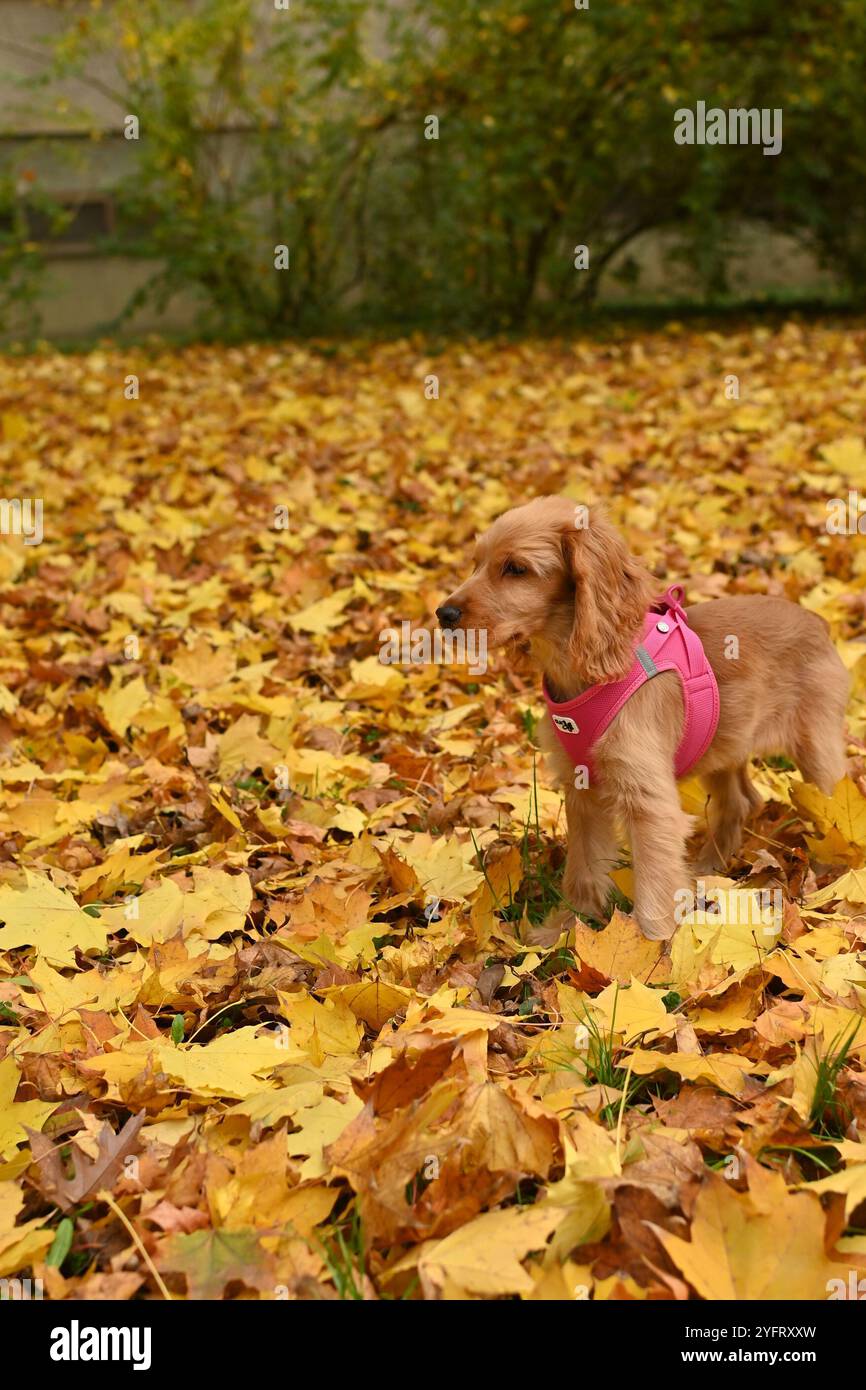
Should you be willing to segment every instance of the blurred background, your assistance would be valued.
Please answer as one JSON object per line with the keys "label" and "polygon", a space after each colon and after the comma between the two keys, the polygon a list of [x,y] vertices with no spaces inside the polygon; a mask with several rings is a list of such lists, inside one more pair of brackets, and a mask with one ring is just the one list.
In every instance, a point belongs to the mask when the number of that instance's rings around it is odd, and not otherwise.
{"label": "blurred background", "polygon": [[[44,338],[74,344],[102,334],[161,333],[231,339],[301,334],[427,330],[486,332],[562,329],[596,316],[623,312],[754,305],[862,307],[866,246],[866,7],[861,0],[664,0],[591,0],[585,10],[568,0],[0,0],[0,334],[7,344]],[[709,106],[783,109],[783,149],[771,158],[758,146],[676,145],[673,112],[701,101]],[[288,248],[289,269],[274,269],[278,246]],[[588,267],[575,269],[577,245],[588,247]]]}

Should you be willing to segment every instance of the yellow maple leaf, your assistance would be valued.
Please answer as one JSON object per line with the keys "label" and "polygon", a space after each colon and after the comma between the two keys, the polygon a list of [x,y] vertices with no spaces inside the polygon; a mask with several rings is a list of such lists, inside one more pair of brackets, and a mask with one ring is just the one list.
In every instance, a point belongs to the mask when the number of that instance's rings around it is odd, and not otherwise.
{"label": "yellow maple leaf", "polygon": [[629,986],[623,987],[614,981],[594,999],[589,1007],[591,1013],[600,1015],[604,1032],[622,1036],[625,1043],[645,1033],[651,1039],[675,1032],[677,1020],[667,1012],[663,1000],[663,991],[653,990],[632,975]]}
{"label": "yellow maple leaf", "polygon": [[855,435],[848,435],[821,447],[820,454],[832,468],[841,474],[850,483],[866,486],[866,450],[862,439]]}
{"label": "yellow maple leaf", "polygon": [[834,901],[847,901],[857,904],[866,904],[866,869],[857,869],[849,871],[824,888],[806,898],[806,905],[811,908],[821,906]]}
{"label": "yellow maple leaf", "polygon": [[615,909],[604,931],[595,931],[578,918],[569,934],[569,941],[579,959],[607,978],[626,985],[632,977],[644,983],[651,977],[658,975],[662,943],[646,940],[634,917]]}
{"label": "yellow maple leaf", "polygon": [[710,1300],[817,1300],[827,1298],[827,1279],[839,1274],[839,1265],[829,1261],[824,1252],[825,1217],[819,1199],[810,1193],[789,1193],[781,1175],[748,1161],[749,1191],[741,1194],[734,1190],[729,1182],[715,1174],[706,1179],[698,1195],[688,1241],[652,1226],[669,1256],[701,1297]]}
{"label": "yellow maple leaf", "polygon": [[327,998],[341,998],[355,1016],[377,1032],[396,1014],[407,1007],[408,1003],[416,997],[413,991],[377,980],[371,979],[352,984],[333,987],[323,992]]}
{"label": "yellow maple leaf", "polygon": [[278,990],[277,995],[281,1014],[290,1025],[290,1038],[293,1048],[306,1052],[315,1066],[326,1056],[339,1055],[356,1055],[363,1033],[363,1029],[345,999],[339,995],[327,999],[323,1004],[306,992],[290,994]]}
{"label": "yellow maple leaf", "polygon": [[12,1182],[0,1182],[0,1278],[16,1274],[42,1257],[54,1240],[55,1232],[50,1228],[43,1226],[44,1216],[16,1226],[15,1221],[24,1205],[25,1193]]}
{"label": "yellow maple leaf", "polygon": [[303,1111],[299,1118],[300,1128],[286,1137],[286,1149],[290,1156],[304,1158],[300,1168],[300,1180],[306,1182],[322,1177],[330,1170],[324,1156],[323,1150],[336,1142],[350,1123],[360,1114],[364,1107],[359,1097],[350,1092],[342,1101],[327,1095],[315,1106]]}
{"label": "yellow maple leaf", "polygon": [[529,1253],[544,1247],[550,1235],[562,1219],[562,1211],[556,1208],[537,1207],[513,1207],[482,1214],[459,1228],[450,1235],[426,1248],[418,1263],[419,1274],[427,1290],[449,1299],[460,1299],[532,1293],[534,1281],[522,1263]]}
{"label": "yellow maple leaf", "polygon": [[862,1163],[846,1168],[823,1179],[810,1183],[801,1185],[802,1189],[818,1194],[829,1193],[839,1193],[845,1196],[845,1216],[849,1219],[857,1207],[866,1200],[866,1164]]}
{"label": "yellow maple leaf", "polygon": [[401,699],[406,685],[406,678],[394,665],[384,663],[376,656],[371,656],[362,661],[354,661],[350,663],[350,681],[340,690],[341,698],[348,700],[359,700],[375,708],[388,706]]}
{"label": "yellow maple leaf", "polygon": [[218,739],[219,759],[219,773],[222,780],[228,783],[242,769],[249,771],[259,768],[270,771],[281,759],[280,751],[259,734],[260,718],[254,714],[241,715]]}
{"label": "yellow maple leaf", "polygon": [[21,1079],[21,1073],[13,1055],[7,1055],[0,1063],[0,1159],[6,1159],[17,1150],[19,1144],[27,1140],[24,1126],[39,1131],[48,1117],[57,1107],[58,1101],[46,1102],[35,1100],[15,1101],[14,1097]]}
{"label": "yellow maple leaf", "polygon": [[832,826],[836,827],[850,845],[862,848],[866,845],[866,799],[849,776],[839,782],[830,798],[809,783],[795,784],[792,790],[792,797],[796,805],[812,819],[818,829],[826,833]]}
{"label": "yellow maple leaf", "polygon": [[308,632],[317,635],[324,635],[341,623],[344,610],[354,596],[354,587],[347,587],[336,591],[332,594],[319,600],[300,610],[287,616],[288,621],[296,631]]}
{"label": "yellow maple leaf", "polygon": [[55,970],[41,957],[29,968],[28,977],[35,987],[34,1006],[53,1016],[71,1017],[80,1009],[110,1012],[127,1007],[136,999],[143,977],[143,964],[140,957],[133,956],[122,960],[115,968],[107,971],[97,968],[81,971],[68,978]]}
{"label": "yellow maple leaf", "polygon": [[637,1049],[629,1055],[629,1064],[636,1075],[650,1075],[667,1070],[686,1080],[707,1083],[735,1096],[741,1094],[744,1088],[744,1078],[755,1068],[752,1062],[736,1053],[685,1054],[681,1053],[664,1053]]}
{"label": "yellow maple leaf", "polygon": [[111,932],[125,931],[130,938],[142,946],[165,942],[177,933],[182,924],[185,896],[174,881],[166,877],[155,887],[140,894],[127,903],[108,906],[102,910],[101,918]]}
{"label": "yellow maple leaf", "polygon": [[183,895],[183,918],[184,934],[200,936],[212,941],[227,933],[243,930],[252,900],[252,888],[246,873],[230,874],[223,869],[195,866],[193,870],[193,892]]}
{"label": "yellow maple leaf", "polygon": [[141,676],[135,677],[124,685],[120,674],[116,670],[112,675],[112,683],[109,689],[98,696],[96,702],[102,711],[108,726],[112,732],[124,738],[128,730],[151,697],[144,680]]}
{"label": "yellow maple leaf", "polygon": [[0,930],[0,947],[4,950],[27,945],[55,966],[70,967],[75,966],[75,951],[103,951],[106,945],[107,931],[105,924],[82,910],[69,894],[57,888],[46,877],[25,869],[26,887],[21,891],[4,884],[0,888],[0,920],[5,924]]}
{"label": "yellow maple leaf", "polygon": [[471,842],[462,842],[455,837],[433,837],[425,832],[413,835],[396,834],[388,838],[394,852],[412,868],[418,885],[428,897],[449,901],[464,900],[477,890],[483,881],[483,875],[471,862],[475,855],[475,849]]}

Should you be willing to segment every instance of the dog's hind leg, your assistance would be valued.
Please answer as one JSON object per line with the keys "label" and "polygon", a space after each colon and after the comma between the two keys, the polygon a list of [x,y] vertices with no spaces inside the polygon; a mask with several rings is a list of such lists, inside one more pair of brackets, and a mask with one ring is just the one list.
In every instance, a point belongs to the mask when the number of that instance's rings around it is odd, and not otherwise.
{"label": "dog's hind leg", "polygon": [[815,785],[827,795],[831,795],[838,782],[846,775],[846,763],[844,725],[849,685],[848,674],[834,649],[829,648],[825,657],[810,670],[799,709],[792,754],[804,778]]}
{"label": "dog's hind leg", "polygon": [[822,743],[817,739],[801,737],[795,747],[793,756],[805,780],[812,783],[827,795],[831,795],[838,782],[846,775],[846,759],[837,729],[832,733],[828,730],[828,741]]}
{"label": "dog's hind leg", "polygon": [[847,770],[845,755],[845,708],[848,702],[848,674],[833,646],[827,645],[827,649],[805,674],[801,699],[796,710],[790,752],[804,777],[829,796]]}
{"label": "dog's hind leg", "polygon": [[696,856],[695,867],[697,873],[723,872],[741,848],[744,825],[750,814],[762,804],[761,799],[750,781],[746,763],[738,767],[706,774],[701,779],[709,795],[709,804],[707,809],[708,833]]}

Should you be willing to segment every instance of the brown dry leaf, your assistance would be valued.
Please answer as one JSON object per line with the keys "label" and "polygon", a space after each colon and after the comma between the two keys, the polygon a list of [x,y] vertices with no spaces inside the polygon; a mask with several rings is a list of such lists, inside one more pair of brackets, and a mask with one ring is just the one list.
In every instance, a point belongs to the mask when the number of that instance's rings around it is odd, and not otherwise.
{"label": "brown dry leaf", "polygon": [[652,1100],[653,1108],[667,1126],[688,1131],[698,1141],[718,1151],[730,1146],[731,1136],[737,1132],[735,1121],[740,1109],[731,1098],[707,1087],[684,1085],[675,1099],[665,1100],[654,1096]]}
{"label": "brown dry leaf", "polygon": [[100,1190],[111,1190],[119,1175],[125,1159],[137,1149],[141,1129],[147,1116],[142,1111],[130,1118],[116,1135],[106,1121],[99,1132],[95,1156],[91,1157],[73,1137],[69,1145],[69,1157],[65,1162],[55,1141],[45,1135],[28,1130],[32,1153],[39,1170],[39,1186],[49,1200],[56,1202],[64,1211],[69,1211]]}

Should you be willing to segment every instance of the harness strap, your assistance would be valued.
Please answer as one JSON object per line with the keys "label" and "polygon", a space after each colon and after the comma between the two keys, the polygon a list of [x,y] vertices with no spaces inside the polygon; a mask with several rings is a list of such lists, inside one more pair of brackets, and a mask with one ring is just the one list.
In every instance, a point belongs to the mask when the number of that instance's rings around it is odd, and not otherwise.
{"label": "harness strap", "polygon": [[675,756],[675,774],[681,778],[700,760],[712,741],[719,719],[719,699],[717,682],[698,635],[690,628],[683,604],[684,591],[681,585],[672,585],[645,616],[643,639],[635,648],[635,660],[627,676],[619,681],[594,686],[569,702],[555,703],[544,685],[544,694],[559,741],[575,766],[585,765],[593,775],[592,750],[595,744],[633,693],[648,680],[667,670],[677,671],[683,693],[684,719],[682,733]]}

